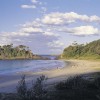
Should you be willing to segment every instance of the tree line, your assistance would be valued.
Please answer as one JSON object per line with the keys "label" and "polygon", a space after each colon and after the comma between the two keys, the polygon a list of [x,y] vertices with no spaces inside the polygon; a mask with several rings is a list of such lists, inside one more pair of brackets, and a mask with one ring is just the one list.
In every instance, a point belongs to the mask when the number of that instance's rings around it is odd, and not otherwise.
{"label": "tree line", "polygon": [[61,54],[62,58],[76,58],[85,59],[83,58],[87,59],[85,58],[90,59],[100,59],[100,39],[89,43],[85,45],[83,44],[79,44],[76,42],[75,42],[71,45],[69,47],[65,48],[62,55]]}
{"label": "tree line", "polygon": [[0,46],[0,59],[20,59],[29,58],[33,58],[33,54],[32,51],[29,49],[30,48],[24,45],[19,45],[15,47],[14,48],[13,44],[9,44],[11,45],[6,45]]}

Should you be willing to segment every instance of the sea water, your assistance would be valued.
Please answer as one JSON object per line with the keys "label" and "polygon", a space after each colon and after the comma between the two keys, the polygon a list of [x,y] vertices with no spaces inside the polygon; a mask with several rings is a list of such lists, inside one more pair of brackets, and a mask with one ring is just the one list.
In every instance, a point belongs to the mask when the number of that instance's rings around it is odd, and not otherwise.
{"label": "sea water", "polygon": [[57,68],[61,68],[65,66],[65,62],[64,61],[56,60],[0,60],[0,75],[7,75],[8,73],[8,75],[24,72],[29,72],[29,71],[33,72],[37,72],[41,71],[54,69]]}

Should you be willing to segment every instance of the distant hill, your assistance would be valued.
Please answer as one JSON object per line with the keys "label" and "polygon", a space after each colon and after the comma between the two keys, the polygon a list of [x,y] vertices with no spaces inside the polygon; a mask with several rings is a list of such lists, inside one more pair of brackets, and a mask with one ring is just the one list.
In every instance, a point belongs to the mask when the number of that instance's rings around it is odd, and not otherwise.
{"label": "distant hill", "polygon": [[70,59],[70,58],[74,59],[72,58],[79,59],[100,59],[100,39],[89,43],[85,45],[84,44],[80,44],[74,43],[68,47],[64,49],[63,54],[62,53],[61,58],[65,58]]}

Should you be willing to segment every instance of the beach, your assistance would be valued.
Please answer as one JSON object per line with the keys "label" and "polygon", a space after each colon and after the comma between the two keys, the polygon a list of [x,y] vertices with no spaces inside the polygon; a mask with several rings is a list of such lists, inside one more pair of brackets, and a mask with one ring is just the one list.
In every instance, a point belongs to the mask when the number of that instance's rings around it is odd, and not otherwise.
{"label": "beach", "polygon": [[99,72],[100,70],[100,63],[99,61],[95,61],[79,60],[63,60],[68,62],[67,67],[66,66],[62,68],[57,67],[57,68],[50,70],[43,71],[37,72],[32,72],[16,73],[18,74],[11,76],[12,75],[5,76],[7,75],[0,75],[0,92],[16,92],[16,87],[18,83],[18,82],[21,78],[22,75],[25,75],[26,77],[26,82],[30,85],[32,81],[32,79],[34,83],[38,77],[42,75],[44,75],[48,78],[46,83],[47,85],[54,84],[58,82],[62,81],[68,78],[68,77],[82,74],[86,74],[95,72]]}

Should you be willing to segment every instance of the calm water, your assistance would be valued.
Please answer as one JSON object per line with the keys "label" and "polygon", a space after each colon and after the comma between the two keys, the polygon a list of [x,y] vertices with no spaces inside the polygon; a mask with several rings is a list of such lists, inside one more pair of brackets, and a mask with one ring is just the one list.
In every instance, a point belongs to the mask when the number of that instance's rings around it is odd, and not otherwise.
{"label": "calm water", "polygon": [[65,62],[64,61],[54,60],[0,60],[0,75],[4,75],[7,74],[5,75],[10,74],[8,75],[13,74],[20,72],[25,72],[30,71],[35,72],[43,70],[52,69],[57,68],[57,67],[61,68],[65,66]]}

